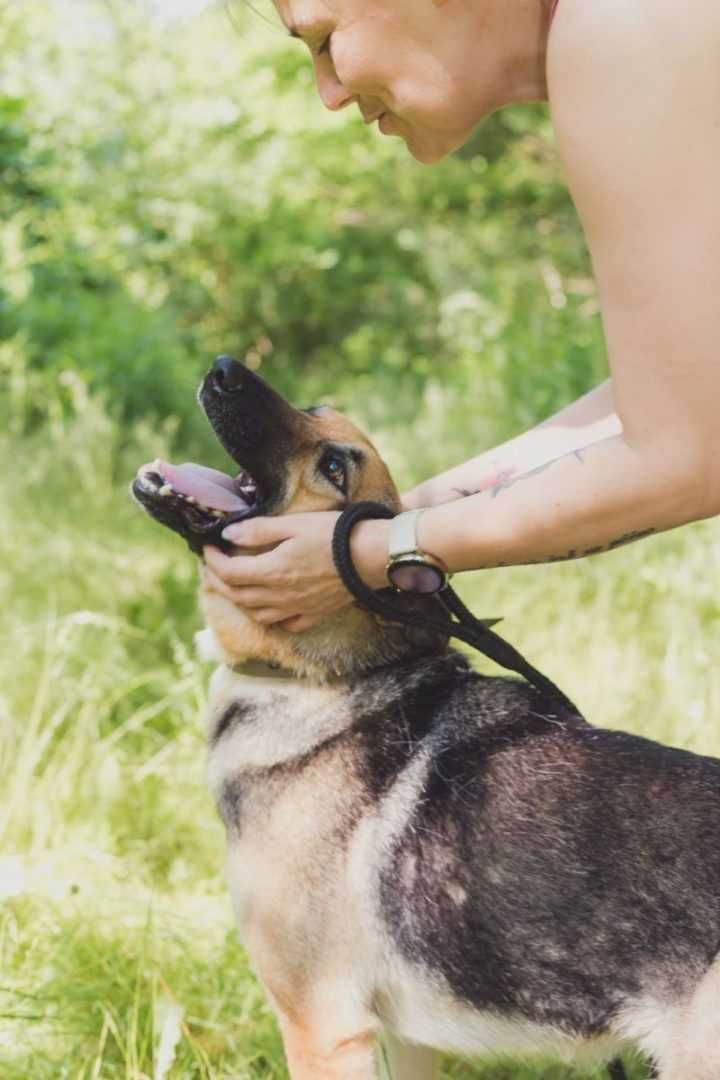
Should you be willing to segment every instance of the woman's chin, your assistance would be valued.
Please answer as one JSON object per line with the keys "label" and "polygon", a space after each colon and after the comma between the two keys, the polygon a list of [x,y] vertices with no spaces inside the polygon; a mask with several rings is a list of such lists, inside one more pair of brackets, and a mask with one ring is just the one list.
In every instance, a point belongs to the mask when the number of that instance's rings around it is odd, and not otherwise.
{"label": "woman's chin", "polygon": [[403,130],[401,126],[395,126],[391,129],[386,129],[387,134],[399,135],[403,138],[410,153],[419,163],[428,165],[437,163],[459,148],[467,138],[451,138],[434,134],[428,134],[410,129]]}
{"label": "woman's chin", "polygon": [[410,153],[416,161],[422,164],[427,165],[435,164],[447,156],[452,151],[425,144],[417,144],[406,138],[406,144]]}
{"label": "woman's chin", "polygon": [[435,164],[445,158],[457,147],[453,144],[448,144],[440,140],[409,134],[404,136],[408,150],[415,160],[422,164],[427,165]]}
{"label": "woman's chin", "polygon": [[403,138],[411,155],[421,164],[432,164],[437,163],[457,149],[468,138],[451,138],[416,130],[393,114],[388,112],[380,117],[378,124],[379,129],[384,135]]}

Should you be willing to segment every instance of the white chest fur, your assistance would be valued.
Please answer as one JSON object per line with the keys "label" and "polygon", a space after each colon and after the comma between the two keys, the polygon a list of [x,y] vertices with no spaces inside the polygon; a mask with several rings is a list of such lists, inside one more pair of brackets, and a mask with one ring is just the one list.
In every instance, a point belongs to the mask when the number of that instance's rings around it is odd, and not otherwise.
{"label": "white chest fur", "polygon": [[[350,724],[350,712],[344,690],[312,686],[293,680],[250,678],[223,666],[214,673],[210,685],[208,725],[210,786],[229,830],[227,876],[240,932],[266,982],[272,968],[274,985],[296,972],[307,971],[316,962],[336,964],[338,954],[348,948],[349,911],[344,863],[347,851],[337,840],[338,830],[353,817],[362,795],[354,768],[332,738],[342,733]],[[354,958],[347,954],[340,965],[344,971],[352,970]]]}
{"label": "white chest fur", "polygon": [[[212,675],[209,690],[207,732],[210,748],[208,768],[211,791],[217,799],[225,782],[240,777],[244,773],[273,768],[299,758],[346,728],[350,722],[350,715],[343,691],[334,687],[319,687],[296,680],[249,677],[222,665]],[[233,710],[237,716],[237,723],[228,722]],[[218,729],[224,725],[226,731],[217,739]]]}

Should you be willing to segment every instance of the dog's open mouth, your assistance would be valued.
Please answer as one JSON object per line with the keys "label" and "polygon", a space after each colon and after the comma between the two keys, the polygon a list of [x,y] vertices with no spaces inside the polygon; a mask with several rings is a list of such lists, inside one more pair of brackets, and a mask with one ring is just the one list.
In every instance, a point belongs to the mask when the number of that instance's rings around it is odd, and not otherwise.
{"label": "dog's open mouth", "polygon": [[258,486],[250,474],[243,470],[234,478],[220,471],[193,463],[175,465],[158,459],[139,468],[132,488],[134,496],[152,516],[184,537],[192,549],[199,552],[204,545],[211,543],[224,546],[221,535],[223,529],[232,522],[251,516],[255,513],[260,501]]}
{"label": "dog's open mouth", "polygon": [[159,459],[141,469],[137,477],[160,497],[178,499],[215,518],[223,516],[229,512],[236,512],[255,505],[257,501],[257,485],[248,472],[242,471],[235,479],[220,471],[192,463],[176,466]]}
{"label": "dog's open mouth", "polygon": [[141,467],[132,485],[133,496],[153,518],[181,535],[193,551],[200,554],[204,545],[213,544],[226,551],[232,551],[232,545],[222,538],[223,529],[231,523],[256,515],[280,512],[285,495],[287,462],[311,434],[312,426],[305,412],[295,409],[257,375],[228,355],[217,359],[202,381],[198,394],[198,400],[222,446],[241,471],[234,477],[217,470],[192,463],[174,465],[159,459]]}

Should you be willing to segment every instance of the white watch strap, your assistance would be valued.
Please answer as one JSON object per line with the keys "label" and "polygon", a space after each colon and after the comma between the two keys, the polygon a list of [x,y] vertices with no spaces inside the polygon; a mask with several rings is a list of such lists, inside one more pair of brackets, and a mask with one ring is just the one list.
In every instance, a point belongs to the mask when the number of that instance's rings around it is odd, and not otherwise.
{"label": "white watch strap", "polygon": [[401,513],[391,520],[389,533],[388,556],[391,559],[404,554],[409,554],[418,551],[417,525],[419,517],[424,513],[425,508],[422,508]]}

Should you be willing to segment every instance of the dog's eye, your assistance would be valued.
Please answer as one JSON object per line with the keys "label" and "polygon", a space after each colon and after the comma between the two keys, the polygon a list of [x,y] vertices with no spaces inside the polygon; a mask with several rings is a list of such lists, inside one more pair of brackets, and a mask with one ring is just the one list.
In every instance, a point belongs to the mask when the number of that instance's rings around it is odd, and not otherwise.
{"label": "dog's eye", "polygon": [[346,494],[347,478],[347,471],[345,462],[340,456],[333,454],[328,454],[320,462],[320,469],[324,476],[336,487],[342,492]]}

